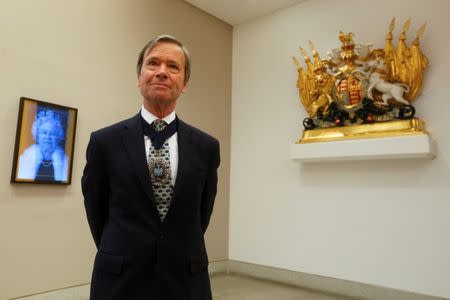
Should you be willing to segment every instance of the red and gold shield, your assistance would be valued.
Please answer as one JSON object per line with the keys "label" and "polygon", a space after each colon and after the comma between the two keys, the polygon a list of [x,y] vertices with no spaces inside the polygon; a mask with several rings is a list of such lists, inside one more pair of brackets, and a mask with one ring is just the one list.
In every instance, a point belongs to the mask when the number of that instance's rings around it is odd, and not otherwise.
{"label": "red and gold shield", "polygon": [[337,96],[343,105],[347,106],[353,106],[359,103],[363,98],[363,87],[362,83],[357,77],[350,76],[344,79],[343,79],[338,83],[337,88]]}

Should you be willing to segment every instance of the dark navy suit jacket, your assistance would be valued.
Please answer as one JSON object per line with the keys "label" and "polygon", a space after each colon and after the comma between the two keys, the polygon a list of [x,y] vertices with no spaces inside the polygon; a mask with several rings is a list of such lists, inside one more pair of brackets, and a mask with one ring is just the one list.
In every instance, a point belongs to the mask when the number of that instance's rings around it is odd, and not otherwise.
{"label": "dark navy suit jacket", "polygon": [[95,259],[91,287],[91,300],[212,300],[208,270],[208,258],[205,247],[204,234],[209,224],[217,189],[217,170],[220,161],[219,150],[219,143],[216,139],[176,118],[177,130],[179,163],[172,201],[164,222],[161,222],[156,208],[147,164],[140,112],[134,117],[92,133],[87,150],[87,163],[83,173],[82,186],[87,217],[98,252]]}

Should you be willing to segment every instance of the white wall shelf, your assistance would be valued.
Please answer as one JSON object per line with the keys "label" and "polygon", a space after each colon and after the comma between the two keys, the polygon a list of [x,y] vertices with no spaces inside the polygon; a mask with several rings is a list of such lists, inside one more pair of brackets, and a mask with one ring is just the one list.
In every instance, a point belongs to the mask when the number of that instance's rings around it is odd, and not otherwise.
{"label": "white wall shelf", "polygon": [[420,135],[414,135],[394,137],[363,139],[359,139],[340,141],[321,142],[300,144],[295,144],[291,145],[290,154],[291,159],[296,159],[307,162],[333,161],[352,160],[400,159],[403,158],[420,158],[431,159],[435,157],[435,146],[433,141],[430,136],[424,134]]}

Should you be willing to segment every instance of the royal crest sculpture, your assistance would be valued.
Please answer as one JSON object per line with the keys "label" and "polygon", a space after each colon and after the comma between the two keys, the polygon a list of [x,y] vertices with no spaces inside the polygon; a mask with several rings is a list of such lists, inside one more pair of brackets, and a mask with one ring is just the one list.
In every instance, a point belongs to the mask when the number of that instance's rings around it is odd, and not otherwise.
{"label": "royal crest sculpture", "polygon": [[339,32],[339,39],[342,44],[340,48],[332,49],[328,54],[327,59],[321,59],[312,42],[308,42],[312,52],[311,60],[304,49],[300,48],[305,64],[304,68],[294,56],[293,59],[298,71],[298,79],[297,84],[301,101],[309,116],[303,120],[304,131],[300,143],[346,139],[392,136],[415,134],[426,134],[423,121],[415,117],[415,108],[412,104],[422,89],[424,72],[428,65],[428,58],[421,52],[419,41],[425,30],[425,24],[421,26],[409,47],[406,38],[411,22],[409,18],[405,23],[395,48],[393,42],[393,32],[395,25],[395,18],[390,24],[384,49],[372,49],[372,44],[358,44],[354,42],[354,34]]}

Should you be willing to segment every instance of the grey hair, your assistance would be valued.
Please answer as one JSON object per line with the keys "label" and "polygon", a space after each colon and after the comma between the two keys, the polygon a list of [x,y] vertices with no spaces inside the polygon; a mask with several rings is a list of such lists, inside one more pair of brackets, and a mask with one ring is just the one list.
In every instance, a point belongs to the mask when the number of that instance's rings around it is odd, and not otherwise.
{"label": "grey hair", "polygon": [[56,129],[56,133],[59,140],[60,142],[64,137],[64,130],[62,126],[61,122],[58,116],[56,116],[52,110],[46,110],[39,113],[38,113],[34,122],[33,123],[31,131],[32,131],[32,135],[35,141],[37,142],[37,138],[38,130],[44,123],[49,123],[53,125]]}
{"label": "grey hair", "polygon": [[184,54],[185,60],[184,82],[185,84],[189,81],[191,72],[190,65],[190,58],[189,53],[186,47],[179,41],[175,37],[168,35],[159,35],[154,38],[147,43],[141,51],[138,58],[136,69],[138,75],[139,75],[143,64],[145,54],[149,51],[153,49],[158,43],[163,42],[167,42],[175,44],[179,46],[182,50]]}

